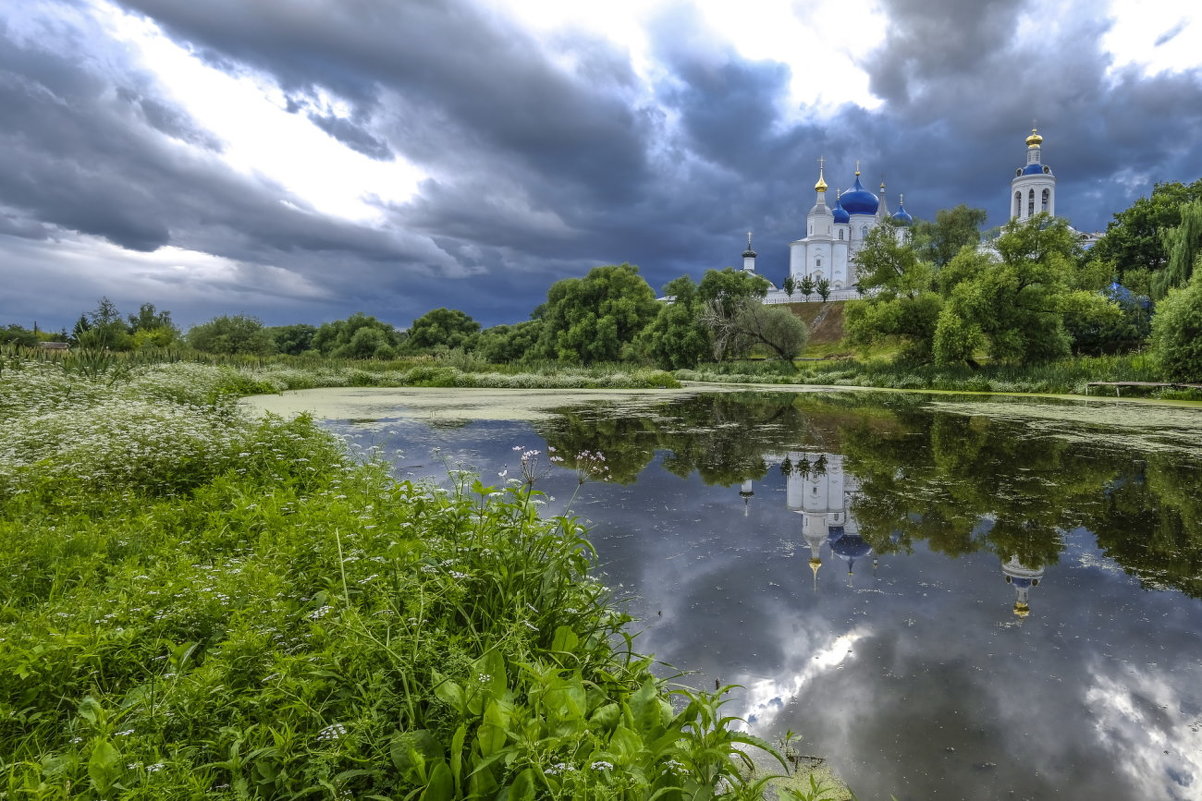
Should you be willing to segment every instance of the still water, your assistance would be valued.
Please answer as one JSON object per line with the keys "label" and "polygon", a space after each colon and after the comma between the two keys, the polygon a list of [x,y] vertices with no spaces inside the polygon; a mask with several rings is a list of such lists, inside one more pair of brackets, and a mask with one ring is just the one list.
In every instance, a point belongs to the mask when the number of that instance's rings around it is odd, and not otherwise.
{"label": "still water", "polygon": [[445,479],[447,467],[471,469],[497,485],[518,474],[518,446],[566,457],[536,480],[551,512],[561,512],[579,484],[573,456],[584,451],[604,453],[609,476],[580,484],[569,511],[589,520],[601,570],[640,620],[638,648],[684,671],[694,687],[739,684],[726,708],[767,739],[795,731],[803,753],[825,756],[862,799],[1124,799],[1202,800],[1202,447],[1195,409],[1165,415],[1137,407],[933,400],[899,395],[704,394],[676,401],[580,405],[538,422],[476,421],[431,424],[406,416],[329,424],[358,444],[394,456],[399,477]]}

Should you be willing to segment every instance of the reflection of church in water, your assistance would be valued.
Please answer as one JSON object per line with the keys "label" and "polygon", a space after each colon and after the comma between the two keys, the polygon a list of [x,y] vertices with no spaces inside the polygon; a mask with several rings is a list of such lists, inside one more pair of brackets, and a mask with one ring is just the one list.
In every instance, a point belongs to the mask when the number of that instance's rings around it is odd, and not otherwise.
{"label": "reflection of church in water", "polygon": [[[767,464],[778,466],[786,481],[786,504],[789,510],[801,516],[801,533],[810,553],[808,562],[816,591],[824,551],[846,564],[849,584],[857,566],[869,560],[875,569],[878,559],[872,545],[861,536],[853,505],[860,492],[860,481],[853,475],[845,473],[842,454],[791,451],[785,454],[768,454],[763,458]],[[1029,595],[1031,588],[1038,586],[1044,574],[1044,567],[1030,568],[1022,564],[1015,555],[1000,565],[1004,579],[1015,591],[1014,615],[1024,619],[1030,614]],[[739,492],[746,509],[755,494],[753,480],[742,481]]]}

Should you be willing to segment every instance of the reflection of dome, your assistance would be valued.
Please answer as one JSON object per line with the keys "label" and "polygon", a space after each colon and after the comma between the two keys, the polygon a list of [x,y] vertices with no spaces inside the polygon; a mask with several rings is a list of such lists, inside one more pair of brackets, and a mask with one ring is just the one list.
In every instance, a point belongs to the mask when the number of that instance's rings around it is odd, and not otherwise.
{"label": "reflection of dome", "polygon": [[855,181],[852,190],[842,195],[840,199],[843,207],[849,214],[863,214],[876,215],[879,205],[879,200],[876,195],[864,189],[857,172]]}
{"label": "reflection of dome", "polygon": [[838,539],[831,542],[831,550],[839,558],[848,562],[848,574],[852,573],[855,560],[872,554],[873,548],[857,533],[843,533]]}
{"label": "reflection of dome", "polygon": [[1028,595],[1031,588],[1037,587],[1044,574],[1044,567],[1030,568],[1025,566],[1019,561],[1017,556],[1013,556],[1001,566],[1006,582],[1015,588],[1015,601],[1012,612],[1018,617],[1025,618],[1030,614]]}

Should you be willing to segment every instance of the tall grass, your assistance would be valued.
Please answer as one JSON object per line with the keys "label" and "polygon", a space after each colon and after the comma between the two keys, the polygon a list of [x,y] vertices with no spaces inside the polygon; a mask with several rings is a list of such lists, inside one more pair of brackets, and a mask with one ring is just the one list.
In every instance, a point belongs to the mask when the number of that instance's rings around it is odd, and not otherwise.
{"label": "tall grass", "polygon": [[609,591],[590,574],[592,551],[576,519],[540,517],[537,487],[526,480],[492,487],[462,475],[447,489],[393,480],[384,465],[351,460],[341,443],[306,420],[249,420],[230,399],[268,383],[309,380],[277,366],[248,369],[183,362],[81,373],[62,363],[8,358],[0,383],[0,799],[301,799],[662,799],[759,797],[761,783],[747,780],[742,747],[767,745],[731,729],[718,695],[673,689],[651,672],[651,660],[636,653]]}

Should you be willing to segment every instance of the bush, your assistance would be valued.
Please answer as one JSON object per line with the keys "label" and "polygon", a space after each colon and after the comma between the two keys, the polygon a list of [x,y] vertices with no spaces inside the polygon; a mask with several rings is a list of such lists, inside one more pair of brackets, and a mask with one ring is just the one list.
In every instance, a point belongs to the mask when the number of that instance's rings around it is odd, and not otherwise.
{"label": "bush", "polygon": [[1190,382],[1202,382],[1202,271],[1196,271],[1188,285],[1181,289],[1171,290],[1166,298],[1158,304],[1152,323],[1152,345],[1155,358],[1166,378],[1173,381]]}

